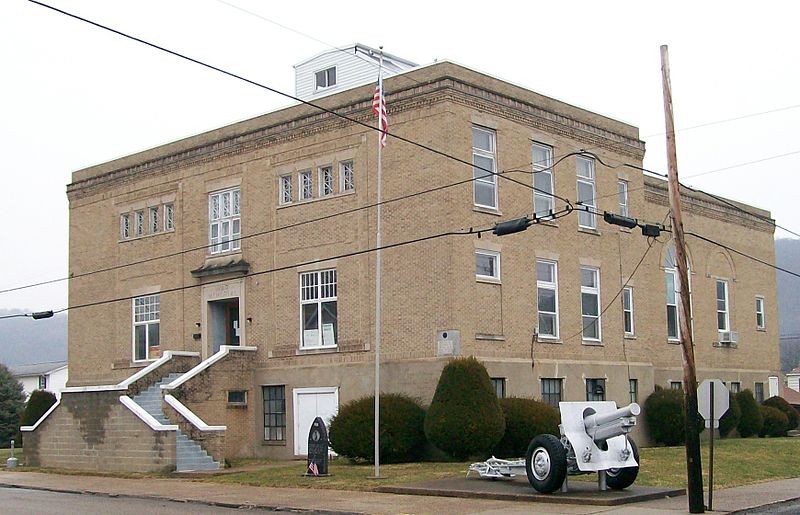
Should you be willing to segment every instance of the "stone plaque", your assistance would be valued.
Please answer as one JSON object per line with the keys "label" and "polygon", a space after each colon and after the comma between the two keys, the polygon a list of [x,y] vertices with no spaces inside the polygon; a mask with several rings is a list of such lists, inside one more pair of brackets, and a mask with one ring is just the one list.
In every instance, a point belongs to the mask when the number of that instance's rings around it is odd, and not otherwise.
{"label": "stone plaque", "polygon": [[328,439],[327,430],[324,422],[321,417],[316,417],[311,426],[308,438],[308,454],[306,475],[315,476],[328,476]]}

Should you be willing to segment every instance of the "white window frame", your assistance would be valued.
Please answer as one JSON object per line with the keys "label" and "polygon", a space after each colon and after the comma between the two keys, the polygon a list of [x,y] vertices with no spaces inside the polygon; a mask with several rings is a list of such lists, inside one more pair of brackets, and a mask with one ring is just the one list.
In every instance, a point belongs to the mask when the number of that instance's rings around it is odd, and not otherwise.
{"label": "white window frame", "polygon": [[[581,204],[578,213],[578,219],[579,227],[585,229],[596,230],[597,224],[595,212],[593,212],[596,208],[596,180],[595,163],[594,159],[581,156],[576,156],[577,193],[577,199]],[[589,198],[583,200],[580,193],[581,185],[589,186],[592,190]],[[587,173],[582,173],[584,170],[580,163],[584,163],[587,165],[585,169]],[[591,208],[592,211],[583,211],[581,207]]]}
{"label": "white window frame", "polygon": [[[601,315],[600,314],[601,307],[600,296],[600,272],[599,268],[586,266],[581,266],[581,315],[582,339],[585,341],[598,342],[602,341]],[[595,298],[595,307],[597,315],[586,314],[583,300],[585,295],[593,295]],[[594,278],[594,282],[595,286],[583,286],[583,271],[591,272]],[[597,331],[597,336],[587,336],[586,331],[593,324],[587,324],[587,318],[592,318],[596,321]]]}
{"label": "white window frame", "polygon": [[325,165],[318,168],[319,188],[319,196],[322,197],[330,196],[334,194],[334,186],[335,182],[334,178],[333,165]]}
{"label": "white window frame", "polygon": [[164,205],[164,231],[173,231],[175,227],[174,218],[174,203],[168,203]]}
{"label": "white window frame", "polygon": [[298,192],[299,200],[308,200],[313,198],[313,181],[312,174],[311,170],[303,170],[298,173]]}
{"label": "white window frame", "polygon": [[[558,265],[556,261],[544,260],[540,259],[536,261],[537,269],[540,264],[548,266],[552,266],[552,273],[553,281],[545,281],[540,278],[537,272],[537,289],[538,335],[540,338],[553,339],[559,339],[559,306],[558,283]],[[539,290],[550,290],[554,292],[555,312],[544,312],[541,310]],[[541,332],[542,330],[541,318],[542,314],[552,316],[553,322],[554,334],[545,334]]]}
{"label": "white window frame", "polygon": [[[667,288],[668,284],[665,280],[665,282],[667,318],[667,337],[669,341],[679,341],[681,334],[680,322],[681,316],[679,305],[680,285],[677,270],[673,268],[665,268],[665,276],[672,276],[673,291],[671,292],[674,297],[674,302],[670,304],[669,299],[670,293]],[[675,312],[675,333],[673,336],[669,331],[669,314],[670,308],[673,308]]]}
{"label": "white window frame", "polygon": [[352,160],[339,162],[340,192],[354,191],[355,187],[354,174],[354,166]]}
{"label": "white window frame", "polygon": [[[715,291],[717,322],[718,332],[724,332],[731,331],[729,293],[729,284],[727,280],[721,279],[716,279],[715,284]],[[723,298],[719,298],[719,287],[723,286]],[[719,318],[721,314],[723,318]]]}
{"label": "white window frame", "polygon": [[160,229],[159,218],[159,206],[155,206],[148,209],[149,213],[149,233],[152,234],[158,233]]}
{"label": "white window frame", "polygon": [[130,232],[130,213],[124,213],[120,215],[120,238],[124,240],[129,239],[131,235]]}
{"label": "white window frame", "polygon": [[[554,176],[552,168],[553,158],[553,147],[535,142],[532,145],[532,159],[534,195],[534,209],[536,217],[547,220],[552,219],[551,213],[554,211]],[[545,154],[543,159],[537,157],[537,153]]]}
{"label": "white window frame", "polygon": [[[472,138],[473,144],[472,148],[473,160],[473,201],[475,206],[494,210],[498,210],[498,198],[496,168],[497,168],[496,147],[496,131],[487,128],[476,126],[472,126]],[[486,150],[474,146],[475,135],[476,131],[482,132],[489,135],[490,149]],[[477,197],[478,190],[482,187],[492,189],[492,204],[482,204],[478,202]],[[491,173],[488,173],[481,169],[476,168],[475,162],[478,157],[491,160]]]}
{"label": "white window frame", "polygon": [[[331,66],[314,72],[314,77],[315,91],[319,91],[331,88],[336,86],[338,79],[337,66]],[[320,84],[319,78],[321,73],[324,78],[324,84]],[[329,72],[333,72],[333,81],[331,84],[331,77]]]}
{"label": "white window frame", "polygon": [[762,331],[766,330],[765,309],[765,300],[763,296],[759,295],[755,297],[756,311],[756,329]]}
{"label": "white window frame", "polygon": [[[480,249],[475,249],[476,269],[476,280],[496,282],[500,282],[501,278],[500,261],[500,253],[495,251]],[[488,257],[493,262],[493,266],[492,266],[494,274],[490,275],[480,274],[478,271],[478,261],[479,256]]]}
{"label": "white window frame", "polygon": [[[160,294],[155,294],[133,298],[132,303],[132,361],[137,362],[146,361],[150,361],[150,347],[157,344],[152,345],[150,332],[151,326],[156,326],[159,341],[157,345],[160,345]],[[137,327],[144,327],[144,339],[145,337],[144,357],[137,357]]]}
{"label": "white window frame", "polygon": [[628,217],[629,215],[629,210],[628,187],[628,182],[624,180],[618,180],[618,192],[619,214]]}
{"label": "white window frame", "polygon": [[144,210],[139,210],[134,213],[134,237],[140,237],[144,235]]}
{"label": "white window frame", "polygon": [[[300,349],[321,348],[333,348],[337,347],[338,333],[338,281],[336,268],[316,271],[299,273],[300,287]],[[323,322],[323,304],[336,303],[336,318],[333,328],[333,335],[326,334]],[[304,324],[304,314],[306,305],[316,305],[316,317],[317,323],[316,334],[311,333],[314,329],[305,330]],[[326,343],[326,339],[330,340],[332,336],[333,340]],[[310,280],[313,276],[313,284]]]}
{"label": "white window frame", "polygon": [[[634,336],[635,332],[634,317],[634,311],[633,288],[629,286],[623,288],[622,296],[623,316],[623,325],[624,335],[629,337]],[[630,320],[630,327],[628,327],[627,321]]]}
{"label": "white window frame", "polygon": [[291,203],[293,199],[293,191],[292,176],[293,175],[289,174],[279,176],[279,204],[283,205]]}
{"label": "white window frame", "polygon": [[241,247],[241,192],[239,187],[215,192],[209,194],[209,248],[211,254],[216,254],[239,251]]}

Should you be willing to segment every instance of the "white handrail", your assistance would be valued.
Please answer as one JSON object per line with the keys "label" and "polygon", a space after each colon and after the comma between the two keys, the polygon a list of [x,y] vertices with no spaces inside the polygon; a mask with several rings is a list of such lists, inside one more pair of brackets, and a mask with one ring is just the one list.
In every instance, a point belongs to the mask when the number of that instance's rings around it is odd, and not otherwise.
{"label": "white handrail", "polygon": [[139,418],[154,430],[157,431],[176,431],[179,429],[177,425],[165,425],[160,423],[137,403],[127,396],[123,395],[119,397],[120,402],[136,415]]}
{"label": "white handrail", "polygon": [[153,362],[149,365],[120,383],[117,385],[127,388],[133,383],[161,366],[168,361],[174,356],[183,356],[198,357],[199,353],[195,352],[181,351],[176,351],[168,350],[157,360]]}
{"label": "white handrail", "polygon": [[58,399],[40,418],[34,425],[30,426],[21,426],[19,431],[26,432],[30,432],[35,431],[42,422],[58,407],[61,401]]}
{"label": "white handrail", "polygon": [[202,362],[192,369],[182,375],[169,384],[161,385],[161,389],[168,390],[174,389],[186,382],[228,355],[231,350],[244,351],[256,351],[258,347],[252,346],[236,346],[222,345],[219,351]]}
{"label": "white handrail", "polygon": [[225,426],[209,426],[201,419],[172,395],[166,394],[164,397],[165,402],[173,408],[188,421],[194,426],[201,431],[224,431],[228,428]]}

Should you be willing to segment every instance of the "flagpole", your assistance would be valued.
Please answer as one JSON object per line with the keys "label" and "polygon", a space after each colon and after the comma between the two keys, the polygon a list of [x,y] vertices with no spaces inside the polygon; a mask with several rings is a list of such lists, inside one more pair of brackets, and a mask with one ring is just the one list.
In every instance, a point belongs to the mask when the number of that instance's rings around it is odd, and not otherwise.
{"label": "flagpole", "polygon": [[377,140],[377,205],[376,228],[376,269],[375,292],[375,362],[374,423],[374,478],[380,478],[380,443],[379,439],[380,415],[380,358],[381,336],[381,215],[382,159],[383,133],[383,124],[382,113],[384,98],[382,75],[383,54],[381,45],[379,63],[378,84],[380,99],[379,112],[377,118],[378,135]]}

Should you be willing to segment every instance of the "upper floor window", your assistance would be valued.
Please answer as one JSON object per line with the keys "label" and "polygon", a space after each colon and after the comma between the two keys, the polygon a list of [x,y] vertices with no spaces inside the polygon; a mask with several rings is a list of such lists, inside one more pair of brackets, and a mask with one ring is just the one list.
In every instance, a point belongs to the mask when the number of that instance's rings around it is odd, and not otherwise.
{"label": "upper floor window", "polygon": [[624,287],[622,292],[623,312],[623,323],[625,336],[634,336],[634,323],[633,292],[631,287]]}
{"label": "upper floor window", "polygon": [[[666,296],[667,332],[668,340],[677,341],[680,339],[680,311],[678,307],[680,294],[680,284],[676,267],[677,259],[676,251],[673,243],[669,243],[665,256],[663,265],[665,273]],[[689,285],[690,307],[691,314],[691,282]],[[687,269],[687,277],[691,278],[691,271]],[[690,328],[691,326],[691,317],[690,319]]]}
{"label": "upper floor window", "polygon": [[588,267],[581,267],[581,295],[582,317],[582,327],[583,339],[597,341],[601,340],[600,313],[600,298],[599,275],[599,269]]}
{"label": "upper floor window", "polygon": [[497,209],[496,159],[495,132],[491,130],[477,127],[472,127],[473,153],[474,203],[477,206]]}
{"label": "upper floor window", "polygon": [[716,280],[716,301],[717,319],[718,331],[730,331],[729,303],[728,290],[728,282],[724,280]]}
{"label": "upper floor window", "polygon": [[553,191],[554,193],[552,163],[552,147],[537,143],[533,143],[532,148],[534,199],[534,205],[535,215],[540,218],[546,218],[553,212],[554,208]]}
{"label": "upper floor window", "polygon": [[170,231],[174,230],[175,226],[174,219],[174,204],[170,203],[164,205],[164,231]]}
{"label": "upper floor window", "polygon": [[557,266],[556,262],[537,260],[537,290],[538,322],[539,326],[538,333],[540,337],[558,338],[559,333],[558,314],[558,299]]}
{"label": "upper floor window", "polygon": [[485,250],[475,250],[476,266],[476,278],[481,279],[487,279],[496,281],[500,281],[500,254],[497,252]]}
{"label": "upper floor window", "polygon": [[212,254],[240,249],[241,226],[240,211],[240,190],[238,188],[209,194],[209,216],[210,226],[209,230],[211,250]]}
{"label": "upper floor window", "polygon": [[279,178],[280,186],[280,204],[286,204],[291,203],[293,198],[292,183],[292,179],[291,175],[284,175]]}
{"label": "upper floor window", "polygon": [[120,239],[126,239],[130,238],[130,215],[127,213],[123,213],[125,214],[120,215]]}
{"label": "upper floor window", "polygon": [[312,179],[311,170],[305,170],[298,173],[299,181],[299,200],[305,200],[313,198]]}
{"label": "upper floor window", "polygon": [[339,162],[340,184],[340,191],[343,192],[349,191],[353,191],[355,187],[354,180],[354,174],[353,161],[347,161]]}
{"label": "upper floor window", "polygon": [[595,180],[595,165],[594,160],[586,157],[579,156],[576,158],[577,168],[577,196],[578,203],[586,209],[578,212],[579,227],[583,228],[596,229],[596,216],[594,212],[596,207]]}
{"label": "upper floor window", "polygon": [[336,269],[327,270],[304,273],[300,275],[300,287],[302,336],[301,347],[306,348],[336,346],[337,336],[337,284]]}
{"label": "upper floor window", "polygon": [[755,297],[756,317],[756,326],[758,330],[765,330],[765,317],[764,298],[760,296]]}
{"label": "upper floor window", "polygon": [[133,353],[134,361],[139,361],[151,359],[157,352],[160,345],[160,295],[150,295],[148,296],[138,297],[133,300]]}
{"label": "upper floor window", "polygon": [[325,196],[332,195],[334,191],[334,184],[333,167],[329,165],[319,168],[319,182],[320,196]]}
{"label": "upper floor window", "polygon": [[47,376],[45,375],[40,375],[38,379],[38,389],[42,390],[46,390],[48,386],[47,381]]}
{"label": "upper floor window", "polygon": [[134,213],[134,235],[137,237],[144,235],[144,212],[140,210]]}
{"label": "upper floor window", "polygon": [[318,90],[331,87],[337,84],[336,75],[336,66],[315,72],[315,90]]}
{"label": "upper floor window", "polygon": [[159,217],[159,206],[149,207],[149,231],[152,235],[160,230]]}
{"label": "upper floor window", "polygon": [[618,183],[618,192],[619,214],[623,216],[629,216],[628,193],[628,181],[619,180]]}

